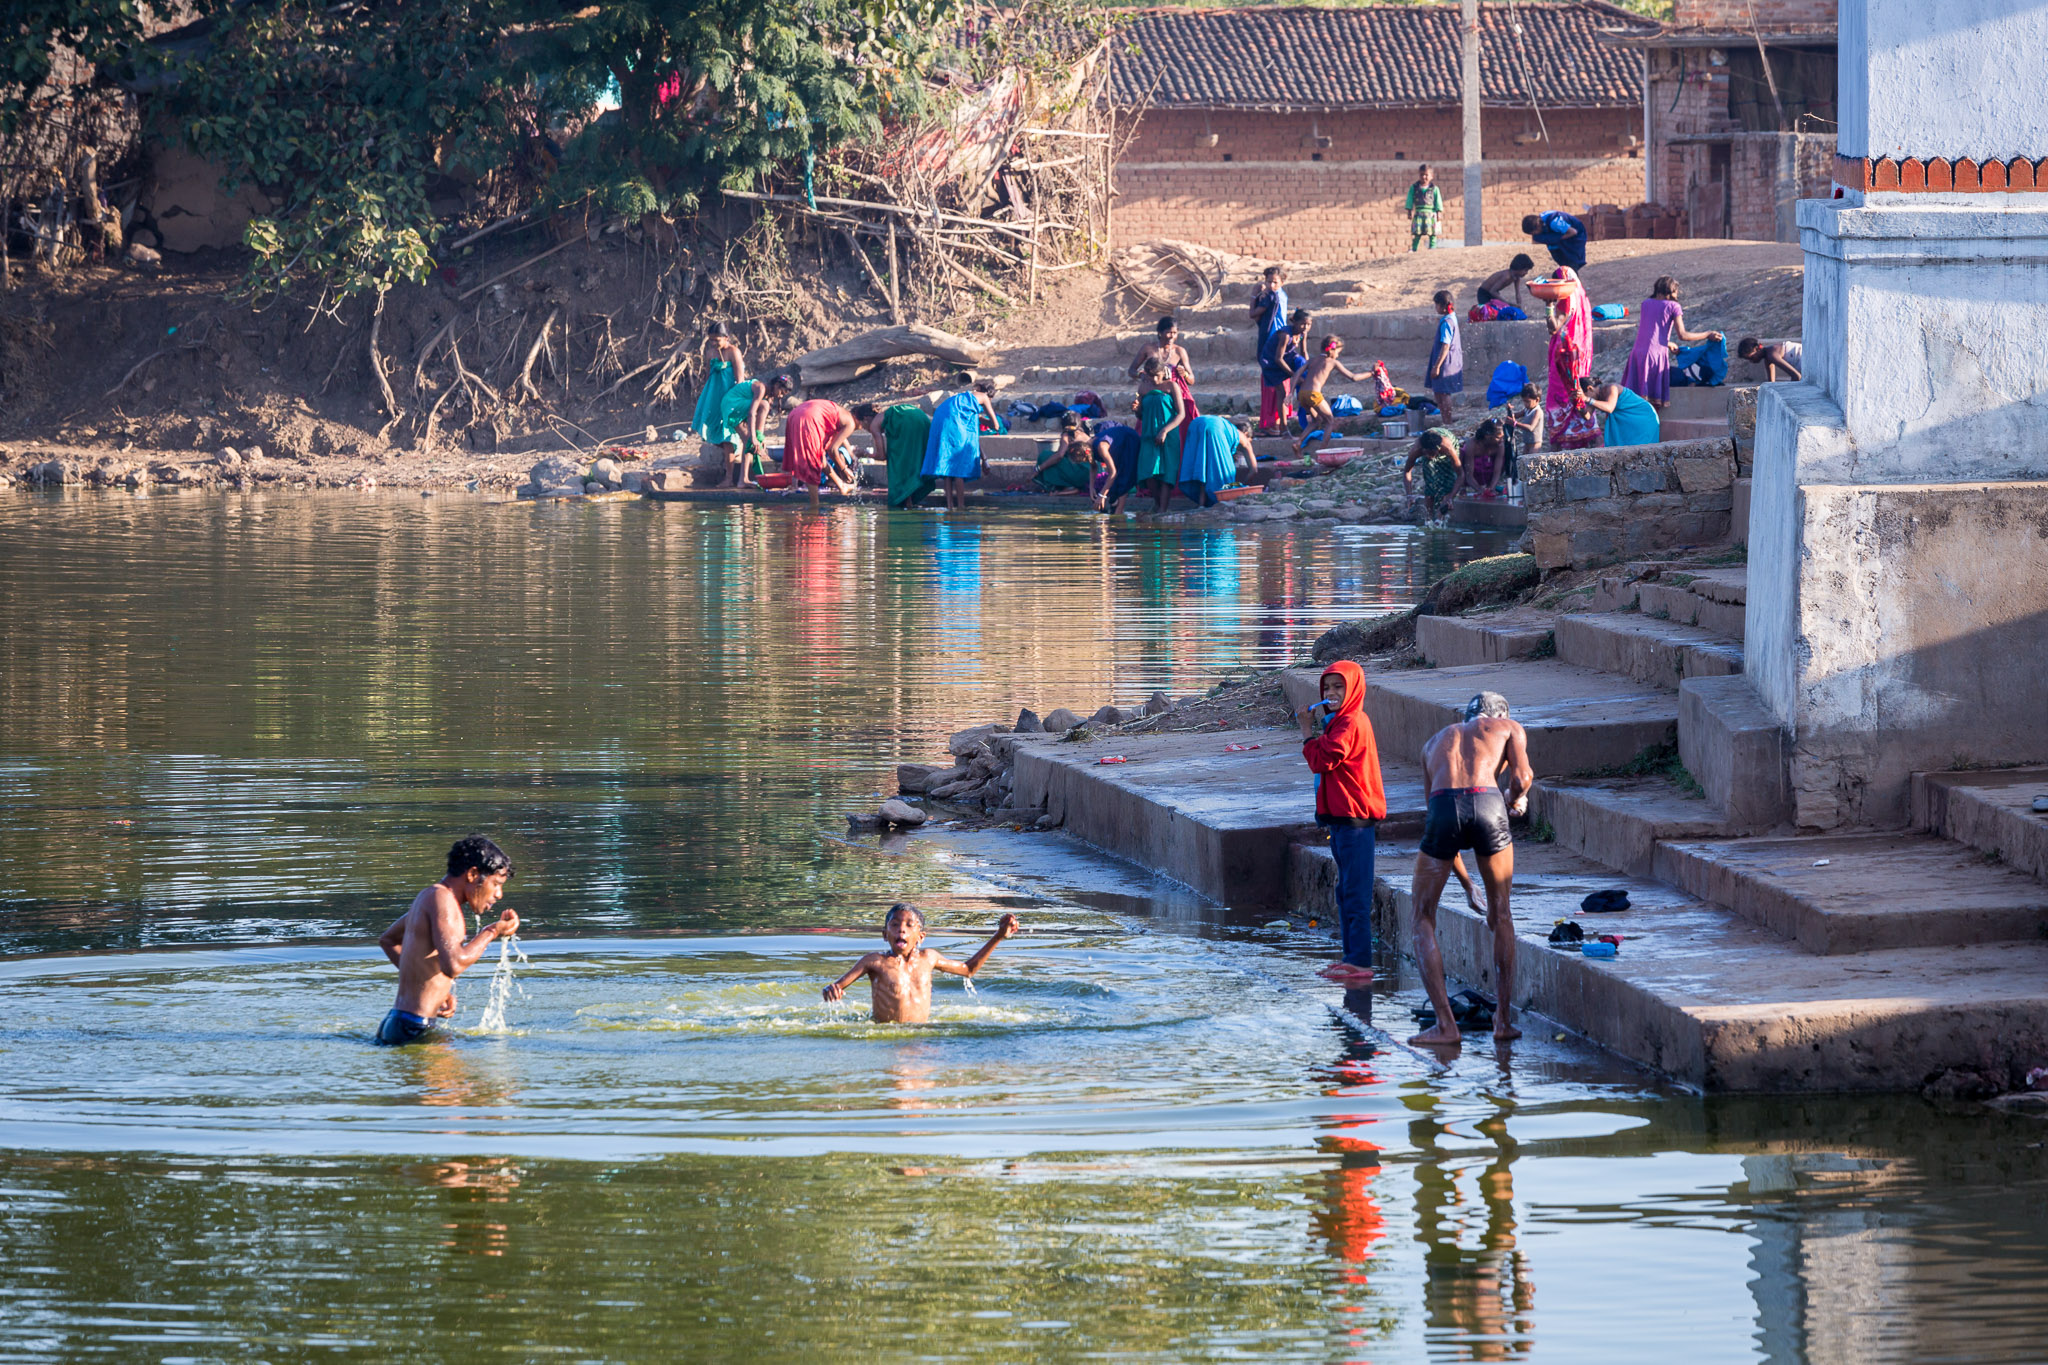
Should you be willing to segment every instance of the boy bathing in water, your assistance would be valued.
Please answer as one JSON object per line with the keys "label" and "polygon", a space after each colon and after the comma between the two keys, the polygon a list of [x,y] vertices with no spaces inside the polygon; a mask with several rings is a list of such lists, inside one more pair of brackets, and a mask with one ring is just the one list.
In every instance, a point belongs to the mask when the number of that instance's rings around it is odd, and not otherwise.
{"label": "boy bathing in water", "polygon": [[825,1001],[839,1001],[847,987],[866,975],[871,980],[872,1018],[875,1022],[928,1023],[934,970],[971,978],[1000,942],[1018,932],[1021,923],[1015,914],[1003,914],[992,937],[964,963],[950,961],[934,950],[919,947],[925,934],[924,916],[916,907],[900,902],[891,906],[884,924],[884,937],[890,945],[889,951],[866,954],[839,979],[821,990]]}
{"label": "boy bathing in water", "polygon": [[1296,380],[1297,416],[1303,427],[1303,436],[1296,449],[1306,451],[1309,431],[1319,429],[1330,433],[1337,420],[1322,390],[1335,373],[1355,383],[1367,378],[1349,370],[1340,360],[1345,346],[1341,337],[1331,336],[1323,341],[1320,357],[1301,369]]}
{"label": "boy bathing in water", "polygon": [[377,1031],[376,1042],[387,1045],[411,1044],[434,1033],[438,1020],[456,1013],[454,979],[477,962],[494,940],[516,934],[520,922],[516,911],[509,908],[465,943],[462,938],[465,908],[482,916],[497,902],[513,872],[508,856],[488,838],[474,835],[455,844],[447,856],[447,877],[420,892],[408,911],[383,932],[378,944],[401,973],[396,1001]]}

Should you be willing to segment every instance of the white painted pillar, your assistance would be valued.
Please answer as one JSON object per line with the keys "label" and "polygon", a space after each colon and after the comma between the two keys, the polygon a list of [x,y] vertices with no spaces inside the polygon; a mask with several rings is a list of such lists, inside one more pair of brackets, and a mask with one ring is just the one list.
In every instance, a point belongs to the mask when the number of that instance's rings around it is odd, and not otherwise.
{"label": "white painted pillar", "polygon": [[1479,0],[1463,0],[1461,20],[1462,35],[1463,177],[1464,245],[1478,246],[1484,243],[1483,210],[1483,150],[1481,136],[1481,101]]}

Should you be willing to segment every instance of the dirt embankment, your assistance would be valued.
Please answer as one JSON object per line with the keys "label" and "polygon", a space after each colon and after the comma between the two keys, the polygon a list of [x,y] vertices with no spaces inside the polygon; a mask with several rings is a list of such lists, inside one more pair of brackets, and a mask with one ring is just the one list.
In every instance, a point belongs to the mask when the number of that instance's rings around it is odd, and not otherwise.
{"label": "dirt embankment", "polygon": [[[322,310],[311,297],[253,306],[234,297],[241,264],[233,252],[174,258],[161,276],[93,266],[50,277],[19,273],[0,299],[0,475],[19,479],[37,464],[60,471],[67,482],[252,486],[517,486],[543,454],[591,455],[605,441],[638,446],[687,425],[701,371],[694,359],[704,323],[717,318],[736,324],[755,372],[888,320],[886,306],[831,240],[707,229],[690,242],[659,242],[619,227],[562,241],[541,226],[509,229],[450,255],[428,285],[393,290],[379,320],[364,297]],[[1630,242],[1596,245],[1588,279],[1598,297],[1635,303],[1661,273],[1682,278],[1691,326],[1771,336],[1797,333],[1800,280],[1797,247],[1748,243]],[[1005,372],[1112,344],[1116,333],[1151,320],[1100,271],[1076,270],[1054,278],[1036,306],[993,310],[962,294],[946,316],[917,319],[993,343]],[[1470,289],[1514,250],[1487,246],[1297,271],[1365,282],[1361,306],[1378,311],[1423,311],[1436,288]],[[900,362],[831,393],[842,401],[936,387],[955,378],[944,365]],[[372,366],[372,328],[391,404]]]}

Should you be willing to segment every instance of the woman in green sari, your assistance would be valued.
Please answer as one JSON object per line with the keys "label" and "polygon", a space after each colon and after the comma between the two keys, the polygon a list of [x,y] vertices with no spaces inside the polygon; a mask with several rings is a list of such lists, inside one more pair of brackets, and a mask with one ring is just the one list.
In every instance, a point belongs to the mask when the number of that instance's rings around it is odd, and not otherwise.
{"label": "woman in green sari", "polygon": [[727,474],[723,486],[746,487],[768,468],[765,438],[778,399],[793,392],[795,383],[787,374],[777,373],[765,381],[757,379],[739,381],[728,390],[722,403],[721,418],[727,436],[721,444],[726,456]]}
{"label": "woman in green sari", "polygon": [[704,441],[713,445],[728,444],[732,433],[723,420],[724,399],[732,386],[746,378],[744,357],[723,321],[713,323],[707,328],[705,340],[713,355],[694,412],[692,430]]}
{"label": "woman in green sari", "polygon": [[1168,459],[1167,447],[1174,432],[1183,424],[1185,413],[1179,393],[1165,364],[1156,356],[1145,363],[1144,374],[1150,386],[1140,397],[1138,414],[1140,442],[1135,477],[1137,489],[1151,492],[1155,499],[1155,511],[1164,512],[1178,473],[1179,459]]}
{"label": "woman in green sari", "polygon": [[874,458],[887,466],[889,508],[915,508],[936,487],[936,480],[920,476],[932,421],[931,415],[915,403],[898,403],[879,410],[874,404],[862,403],[851,408],[852,417],[871,434],[874,442]]}
{"label": "woman in green sari", "polygon": [[1459,482],[1461,466],[1459,442],[1454,432],[1448,427],[1433,427],[1422,433],[1401,471],[1405,486],[1412,490],[1414,469],[1421,464],[1427,520],[1435,520],[1439,515],[1447,514],[1449,498]]}

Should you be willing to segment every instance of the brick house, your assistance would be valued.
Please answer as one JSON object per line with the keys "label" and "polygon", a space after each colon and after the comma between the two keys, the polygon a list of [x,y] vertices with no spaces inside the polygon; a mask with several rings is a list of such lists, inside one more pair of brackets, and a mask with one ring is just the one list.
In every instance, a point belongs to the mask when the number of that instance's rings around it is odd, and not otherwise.
{"label": "brick house", "polygon": [[1748,0],[1675,0],[1672,22],[1649,34],[1611,35],[1608,41],[1643,52],[1647,63],[1649,171],[1647,197],[1683,212],[1689,236],[1797,241],[1794,204],[1801,198],[1830,197],[1835,149],[1837,0],[1767,0],[1752,7]]}
{"label": "brick house", "polygon": [[[1408,224],[1401,202],[1420,162],[1432,164],[1446,203],[1440,241],[1462,242],[1461,44],[1458,6],[1367,5],[1355,7],[1272,6],[1139,10],[1120,39],[1109,88],[1119,116],[1139,121],[1117,164],[1116,239],[1125,242],[1165,236],[1271,258],[1342,261],[1408,250]],[[1644,198],[1642,55],[1602,36],[1650,32],[1655,26],[1600,0],[1533,3],[1481,5],[1482,133],[1485,237],[1491,242],[1517,239],[1523,214],[1560,207],[1575,212],[1595,203],[1635,204]]]}

